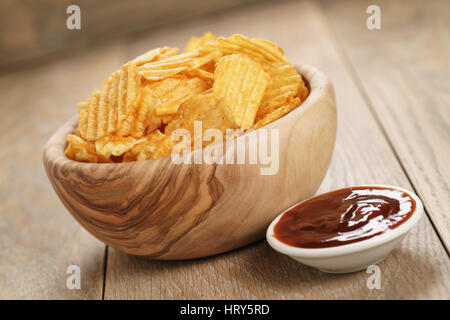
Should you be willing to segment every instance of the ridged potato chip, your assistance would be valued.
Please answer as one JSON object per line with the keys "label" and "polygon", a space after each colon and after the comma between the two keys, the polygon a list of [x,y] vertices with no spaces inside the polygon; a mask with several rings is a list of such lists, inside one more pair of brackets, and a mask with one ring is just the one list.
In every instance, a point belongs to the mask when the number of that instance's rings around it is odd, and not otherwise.
{"label": "ridged potato chip", "polygon": [[296,70],[295,67],[290,64],[282,63],[277,63],[266,67],[270,76],[270,80],[267,89],[261,102],[261,105],[258,111],[258,116],[270,113],[277,107],[284,105],[298,94],[299,90],[303,83],[301,77]]}
{"label": "ridged potato chip", "polygon": [[89,100],[78,105],[79,121],[79,128],[81,136],[87,140],[92,141],[99,139],[120,129],[123,135],[130,132],[130,119],[136,111],[137,105],[137,101],[140,95],[142,79],[141,75],[137,71],[136,65],[132,63],[128,63],[122,67],[120,71],[114,73],[105,81],[101,90],[95,90]]}
{"label": "ridged potato chip", "polygon": [[266,114],[263,118],[257,119],[256,123],[253,125],[253,129],[258,129],[265,126],[274,121],[280,118],[294,109],[298,106],[299,106],[301,102],[300,98],[296,97],[288,104],[284,106],[280,107],[277,108],[270,113]]}
{"label": "ridged potato chip", "polygon": [[150,132],[160,127],[162,123],[162,117],[157,115],[156,110],[156,100],[153,94],[153,91],[150,86],[146,86],[142,91],[136,114],[131,131],[131,135],[137,138],[140,138],[146,135],[147,132]]}
{"label": "ridged potato chip", "polygon": [[198,52],[196,51],[194,52],[189,52],[180,54],[173,56],[157,61],[147,63],[139,67],[140,73],[148,80],[155,81],[162,80],[166,78],[174,76],[182,72],[194,68],[194,58],[198,56]]}
{"label": "ridged potato chip", "polygon": [[212,41],[206,42],[200,50],[204,52],[220,52],[222,56],[238,53],[247,55],[254,60],[260,62],[280,62],[289,63],[282,50],[278,46],[271,42],[266,40],[255,38],[248,38],[242,35],[236,34],[227,38],[219,37]]}
{"label": "ridged potato chip", "polygon": [[185,72],[184,74],[189,77],[198,77],[203,79],[209,82],[209,87],[211,87],[212,82],[213,84],[214,77],[213,73],[203,69],[197,68]]}
{"label": "ridged potato chip", "polygon": [[238,54],[234,54],[223,57],[219,60],[214,75],[213,93],[223,98],[233,117],[235,125],[245,130],[252,126],[258,109],[269,81],[269,76],[261,65],[246,56]]}
{"label": "ridged potato chip", "polygon": [[127,77],[127,83],[125,92],[121,92],[119,89],[119,100],[121,100],[123,105],[124,95],[126,98],[126,105],[125,112],[126,116],[123,118],[124,111],[120,109],[121,104],[119,102],[119,127],[118,134],[124,136],[131,134],[135,123],[139,106],[139,100],[142,88],[142,77],[138,71],[136,65],[129,63],[127,70],[128,70]]}
{"label": "ridged potato chip", "polygon": [[76,161],[96,163],[99,162],[99,158],[96,153],[95,147],[93,143],[85,140],[82,138],[72,134],[69,134],[67,137],[68,144],[65,153],[67,157]]}
{"label": "ridged potato chip", "polygon": [[184,52],[191,52],[202,47],[205,43],[215,40],[215,39],[214,35],[210,32],[206,32],[201,38],[194,37],[190,38],[185,47]]}
{"label": "ridged potato chip", "polygon": [[[260,62],[264,69],[270,75],[270,81],[261,105],[257,112],[264,115],[272,112],[275,108],[286,104],[299,93],[304,99],[307,95],[307,90],[301,78],[293,65],[289,62],[280,48],[270,41],[254,38],[250,38],[240,35],[233,35],[228,38],[224,38],[220,37],[213,41],[206,43],[202,49],[204,51],[220,51],[222,55],[229,55],[233,53],[239,53],[245,55],[258,62]],[[299,90],[304,87],[305,90]]]}
{"label": "ridged potato chip", "polygon": [[303,80],[303,77],[302,80],[300,83],[299,92],[298,90],[297,97],[299,97],[301,100],[301,102],[305,101],[309,94],[309,90],[307,86]]}
{"label": "ridged potato chip", "polygon": [[[97,117],[98,111],[98,106],[101,94],[100,90],[95,90],[92,94],[91,98],[88,101],[88,106],[87,110],[88,110],[86,114],[80,114],[79,117],[86,116],[86,119],[81,119],[78,123],[87,122],[84,138],[91,141],[97,139],[97,131],[98,121]],[[81,129],[80,127],[80,132],[82,132]]]}
{"label": "ridged potato chip", "polygon": [[198,49],[193,51],[171,56],[155,61],[144,64],[138,67],[140,72],[147,80],[156,81],[167,79],[166,78],[175,76],[181,73],[186,72],[203,67],[214,61],[217,55],[217,52],[202,52]]}
{"label": "ridged potato chip", "polygon": [[135,146],[140,143],[146,140],[146,138],[137,139],[133,137],[108,136],[99,139],[95,141],[95,149],[96,153],[103,157],[103,158],[108,159],[112,156],[118,157],[130,150]]}
{"label": "ridged potato chip", "polygon": [[209,82],[197,77],[187,78],[176,77],[178,78],[169,78],[157,83],[151,85],[152,94],[155,99],[154,102],[157,115],[162,116],[176,114],[180,105],[192,95],[204,92],[210,88]]}
{"label": "ridged potato chip", "polygon": [[[191,97],[180,106],[179,114],[165,128],[165,134],[170,137],[174,131],[181,128],[186,129],[191,133],[191,144],[193,145],[195,137],[194,134],[194,121],[201,121],[202,131],[204,132],[209,129],[216,129],[221,131],[225,138],[225,132],[227,128],[231,129],[236,128],[234,122],[225,105],[223,98],[219,97],[212,93],[205,94],[199,94]],[[209,142],[203,142],[203,146],[209,144]],[[201,139],[203,137],[196,137]]]}
{"label": "ridged potato chip", "polygon": [[118,129],[119,95],[120,72],[114,72],[111,77],[111,85],[109,93],[109,100],[110,104],[109,106],[108,127],[108,134],[114,133]]}
{"label": "ridged potato chip", "polygon": [[141,142],[137,144],[131,149],[124,154],[123,159],[124,162],[137,161],[146,160],[154,158],[162,157],[170,155],[172,148],[172,144],[169,138],[158,130],[155,131],[146,136]]}
{"label": "ridged potato chip", "polygon": [[78,128],[80,136],[85,137],[86,137],[87,133],[88,120],[89,114],[89,100],[87,101],[78,103],[79,124]]}
{"label": "ridged potato chip", "polygon": [[161,47],[163,48],[158,48],[150,50],[147,52],[139,56],[132,60],[132,61],[136,66],[140,66],[147,63],[164,59],[178,54],[178,50],[177,48],[165,47]]}

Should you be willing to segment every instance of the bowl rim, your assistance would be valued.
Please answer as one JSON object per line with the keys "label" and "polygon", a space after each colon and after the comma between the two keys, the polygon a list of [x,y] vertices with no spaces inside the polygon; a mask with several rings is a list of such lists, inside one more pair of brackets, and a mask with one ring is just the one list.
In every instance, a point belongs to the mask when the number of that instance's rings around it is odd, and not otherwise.
{"label": "bowl rim", "polygon": [[[320,69],[308,64],[293,64],[300,75],[306,79],[309,87],[309,93],[307,97],[301,104],[301,105],[280,118],[262,127],[255,130],[250,130],[232,140],[244,139],[249,134],[253,132],[257,132],[261,129],[269,129],[275,127],[282,127],[281,123],[293,117],[298,117],[316,104],[324,95],[323,91],[328,87],[332,87],[329,79]],[[81,162],[70,159],[65,155],[65,148],[67,144],[67,135],[73,132],[78,122],[78,115],[76,115],[60,127],[51,137],[48,141],[44,151],[44,158],[51,162],[55,162],[58,160],[63,160],[64,165],[72,165],[76,164],[79,168],[92,169],[98,168],[98,166],[104,167],[111,166],[132,166],[138,163],[145,163],[159,161],[167,161],[170,156],[133,162],[103,163],[95,163]],[[184,157],[190,157],[195,155],[195,153],[202,152],[214,146],[210,145],[203,148],[184,153]],[[233,141],[227,141],[225,144],[234,143]]]}
{"label": "bowl rim", "polygon": [[[291,256],[309,258],[325,258],[351,254],[381,246],[408,233],[417,223],[423,215],[423,204],[419,197],[414,193],[406,189],[397,186],[382,184],[363,184],[350,187],[381,187],[395,189],[406,193],[414,199],[416,206],[410,218],[396,228],[387,230],[381,234],[371,238],[348,244],[333,247],[321,248],[302,248],[289,245],[277,239],[274,235],[274,227],[283,215],[292,208],[310,199],[320,195],[320,194],[314,196],[297,203],[280,213],[270,224],[266,232],[266,238],[270,246],[278,252]],[[323,194],[344,189],[349,187],[344,187],[322,193]]]}

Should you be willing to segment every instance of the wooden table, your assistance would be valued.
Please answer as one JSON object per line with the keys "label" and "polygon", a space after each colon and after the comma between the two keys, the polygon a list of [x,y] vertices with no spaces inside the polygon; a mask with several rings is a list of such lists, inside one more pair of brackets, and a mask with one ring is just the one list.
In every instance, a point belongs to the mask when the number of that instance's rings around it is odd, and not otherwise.
{"label": "wooden table", "polygon": [[[107,45],[58,59],[53,62],[0,76],[1,113],[0,126],[0,298],[87,299],[407,299],[450,299],[450,218],[449,214],[450,152],[450,71],[449,58],[450,28],[448,16],[450,1],[429,1],[423,6],[421,1],[377,1],[381,8],[382,30],[367,30],[366,1],[274,2],[243,7],[190,22],[176,24],[125,39],[119,38]],[[229,253],[197,260],[168,262],[146,260],[126,255],[105,246],[91,236],[74,221],[53,192],[42,165],[42,149],[49,136],[76,112],[76,103],[83,99],[123,62],[153,47],[165,45],[182,46],[191,35],[199,35],[208,30],[221,35],[236,33],[273,40],[283,48],[292,62],[312,64],[323,70],[333,80],[338,104],[338,136],[331,166],[319,192],[341,187],[366,183],[381,183],[401,186],[415,191],[425,203],[426,215],[394,252],[381,264],[381,290],[369,290],[366,284],[369,274],[362,272],[344,275],[330,275],[311,269],[275,252],[263,241]],[[81,290],[66,289],[66,269],[72,263],[81,267]]]}

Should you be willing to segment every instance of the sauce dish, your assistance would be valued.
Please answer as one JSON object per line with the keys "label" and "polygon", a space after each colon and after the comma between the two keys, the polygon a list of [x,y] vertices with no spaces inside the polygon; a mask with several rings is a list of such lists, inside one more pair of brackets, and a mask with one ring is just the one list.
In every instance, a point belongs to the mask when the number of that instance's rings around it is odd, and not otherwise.
{"label": "sauce dish", "polygon": [[294,246],[279,240],[275,234],[275,227],[282,217],[293,209],[309,201],[310,199],[306,200],[295,205],[286,210],[273,220],[267,230],[266,237],[269,244],[272,248],[281,253],[287,255],[297,261],[325,272],[332,273],[348,273],[362,270],[371,265],[381,262],[392,250],[398,246],[407,234],[423,215],[423,205],[418,196],[405,189],[393,186],[385,185],[367,185],[359,187],[376,188],[386,188],[401,191],[414,200],[415,205],[412,209],[411,215],[403,222],[394,228],[389,228],[380,234],[351,243],[328,247],[314,248],[307,248]]}

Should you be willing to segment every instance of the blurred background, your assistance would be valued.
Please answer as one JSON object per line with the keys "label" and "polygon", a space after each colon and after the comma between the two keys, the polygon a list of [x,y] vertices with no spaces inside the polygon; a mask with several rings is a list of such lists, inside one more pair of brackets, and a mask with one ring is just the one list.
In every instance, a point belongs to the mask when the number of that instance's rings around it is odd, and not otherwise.
{"label": "blurred background", "polygon": [[[207,14],[220,12],[241,6],[264,1],[258,0],[210,0],[206,1],[190,0],[130,0],[126,1],[112,0],[98,0],[94,1],[84,0],[2,0],[0,16],[0,70],[14,67],[18,65],[43,59],[50,60],[60,54],[69,54],[74,51],[104,43],[108,41],[139,32],[151,30],[159,27],[190,19],[197,18]],[[66,29],[66,20],[71,15],[66,13],[67,8],[75,3],[81,10],[81,30],[77,31]]]}

